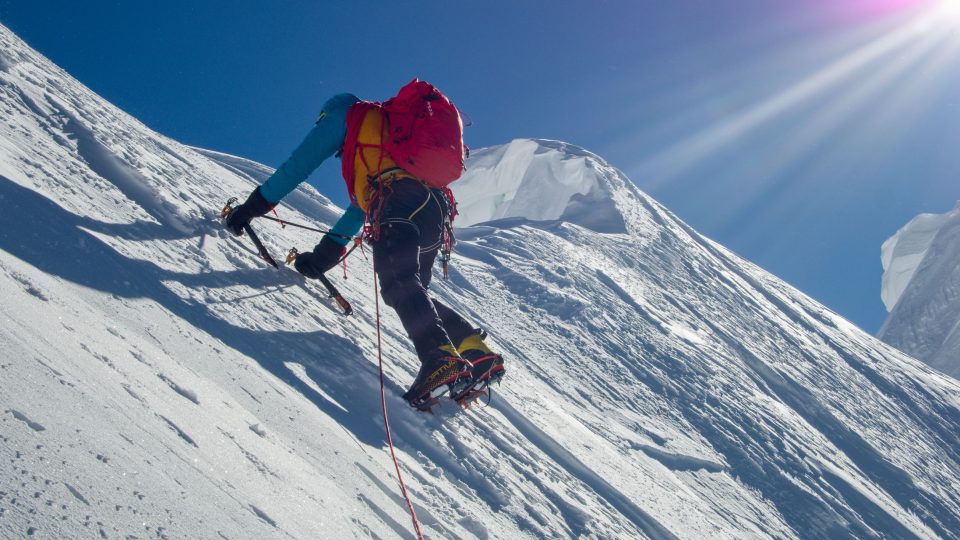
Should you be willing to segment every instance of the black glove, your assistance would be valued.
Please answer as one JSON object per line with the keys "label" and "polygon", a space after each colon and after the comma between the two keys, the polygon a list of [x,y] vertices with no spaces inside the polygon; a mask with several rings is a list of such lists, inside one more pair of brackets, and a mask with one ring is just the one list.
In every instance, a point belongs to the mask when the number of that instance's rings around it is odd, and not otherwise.
{"label": "black glove", "polygon": [[226,228],[238,236],[242,235],[244,227],[249,224],[252,219],[263,215],[272,209],[274,205],[266,200],[260,193],[259,187],[253,191],[245,202],[234,209],[228,216],[225,221]]}
{"label": "black glove", "polygon": [[340,257],[344,254],[346,248],[333,240],[326,234],[312,252],[307,252],[299,254],[294,263],[295,269],[308,278],[317,279],[327,271],[334,267],[339,261]]}

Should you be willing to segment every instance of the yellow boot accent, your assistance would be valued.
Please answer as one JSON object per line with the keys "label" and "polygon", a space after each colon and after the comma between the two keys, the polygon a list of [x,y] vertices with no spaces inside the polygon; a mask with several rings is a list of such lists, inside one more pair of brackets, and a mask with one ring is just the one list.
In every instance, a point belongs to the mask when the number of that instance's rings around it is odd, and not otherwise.
{"label": "yellow boot accent", "polygon": [[462,356],[465,351],[472,350],[476,350],[480,351],[485,355],[493,353],[483,341],[479,334],[474,334],[464,339],[457,348],[457,352]]}
{"label": "yellow boot accent", "polygon": [[438,349],[448,353],[452,356],[460,357],[458,350],[454,348],[452,344],[450,345],[446,345],[438,347]]}

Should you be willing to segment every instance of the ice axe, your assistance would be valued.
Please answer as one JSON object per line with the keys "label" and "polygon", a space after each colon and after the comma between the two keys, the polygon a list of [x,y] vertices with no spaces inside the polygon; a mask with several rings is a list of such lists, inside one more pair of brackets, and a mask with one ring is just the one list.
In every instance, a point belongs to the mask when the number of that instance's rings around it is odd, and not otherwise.
{"label": "ice axe", "polygon": [[[330,296],[335,299],[337,303],[343,311],[344,316],[350,316],[353,311],[351,306],[339,292],[335,287],[325,276],[321,275],[319,280],[327,290]],[[269,253],[254,231],[249,223],[244,226],[244,230],[251,239],[256,247],[260,257],[274,268],[279,268],[278,264]],[[237,197],[230,197],[220,212],[220,218],[224,220],[234,211],[233,204],[237,202]],[[292,247],[285,261],[288,264],[295,260],[298,253],[296,249]]]}

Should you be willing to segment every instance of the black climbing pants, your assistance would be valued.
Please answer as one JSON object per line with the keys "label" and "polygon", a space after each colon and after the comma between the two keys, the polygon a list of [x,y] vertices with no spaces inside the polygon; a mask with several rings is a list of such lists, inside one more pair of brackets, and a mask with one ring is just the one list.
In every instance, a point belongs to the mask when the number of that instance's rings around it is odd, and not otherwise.
{"label": "black climbing pants", "polygon": [[446,199],[441,191],[429,188],[418,180],[400,178],[384,186],[382,195],[372,203],[371,214],[379,217],[379,236],[372,244],[374,267],[378,274],[383,301],[396,311],[421,361],[442,345],[456,345],[475,331],[468,322],[456,312],[435,299],[431,299],[427,291],[432,275],[431,271],[441,246],[444,222],[449,212]]}

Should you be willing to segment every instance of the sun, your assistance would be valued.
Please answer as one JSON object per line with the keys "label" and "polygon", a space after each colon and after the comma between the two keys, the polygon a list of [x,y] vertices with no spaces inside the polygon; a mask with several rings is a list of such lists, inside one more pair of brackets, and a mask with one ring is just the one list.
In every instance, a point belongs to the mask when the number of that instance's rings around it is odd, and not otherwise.
{"label": "sun", "polygon": [[942,20],[960,25],[960,0],[940,0],[934,8],[938,18]]}

